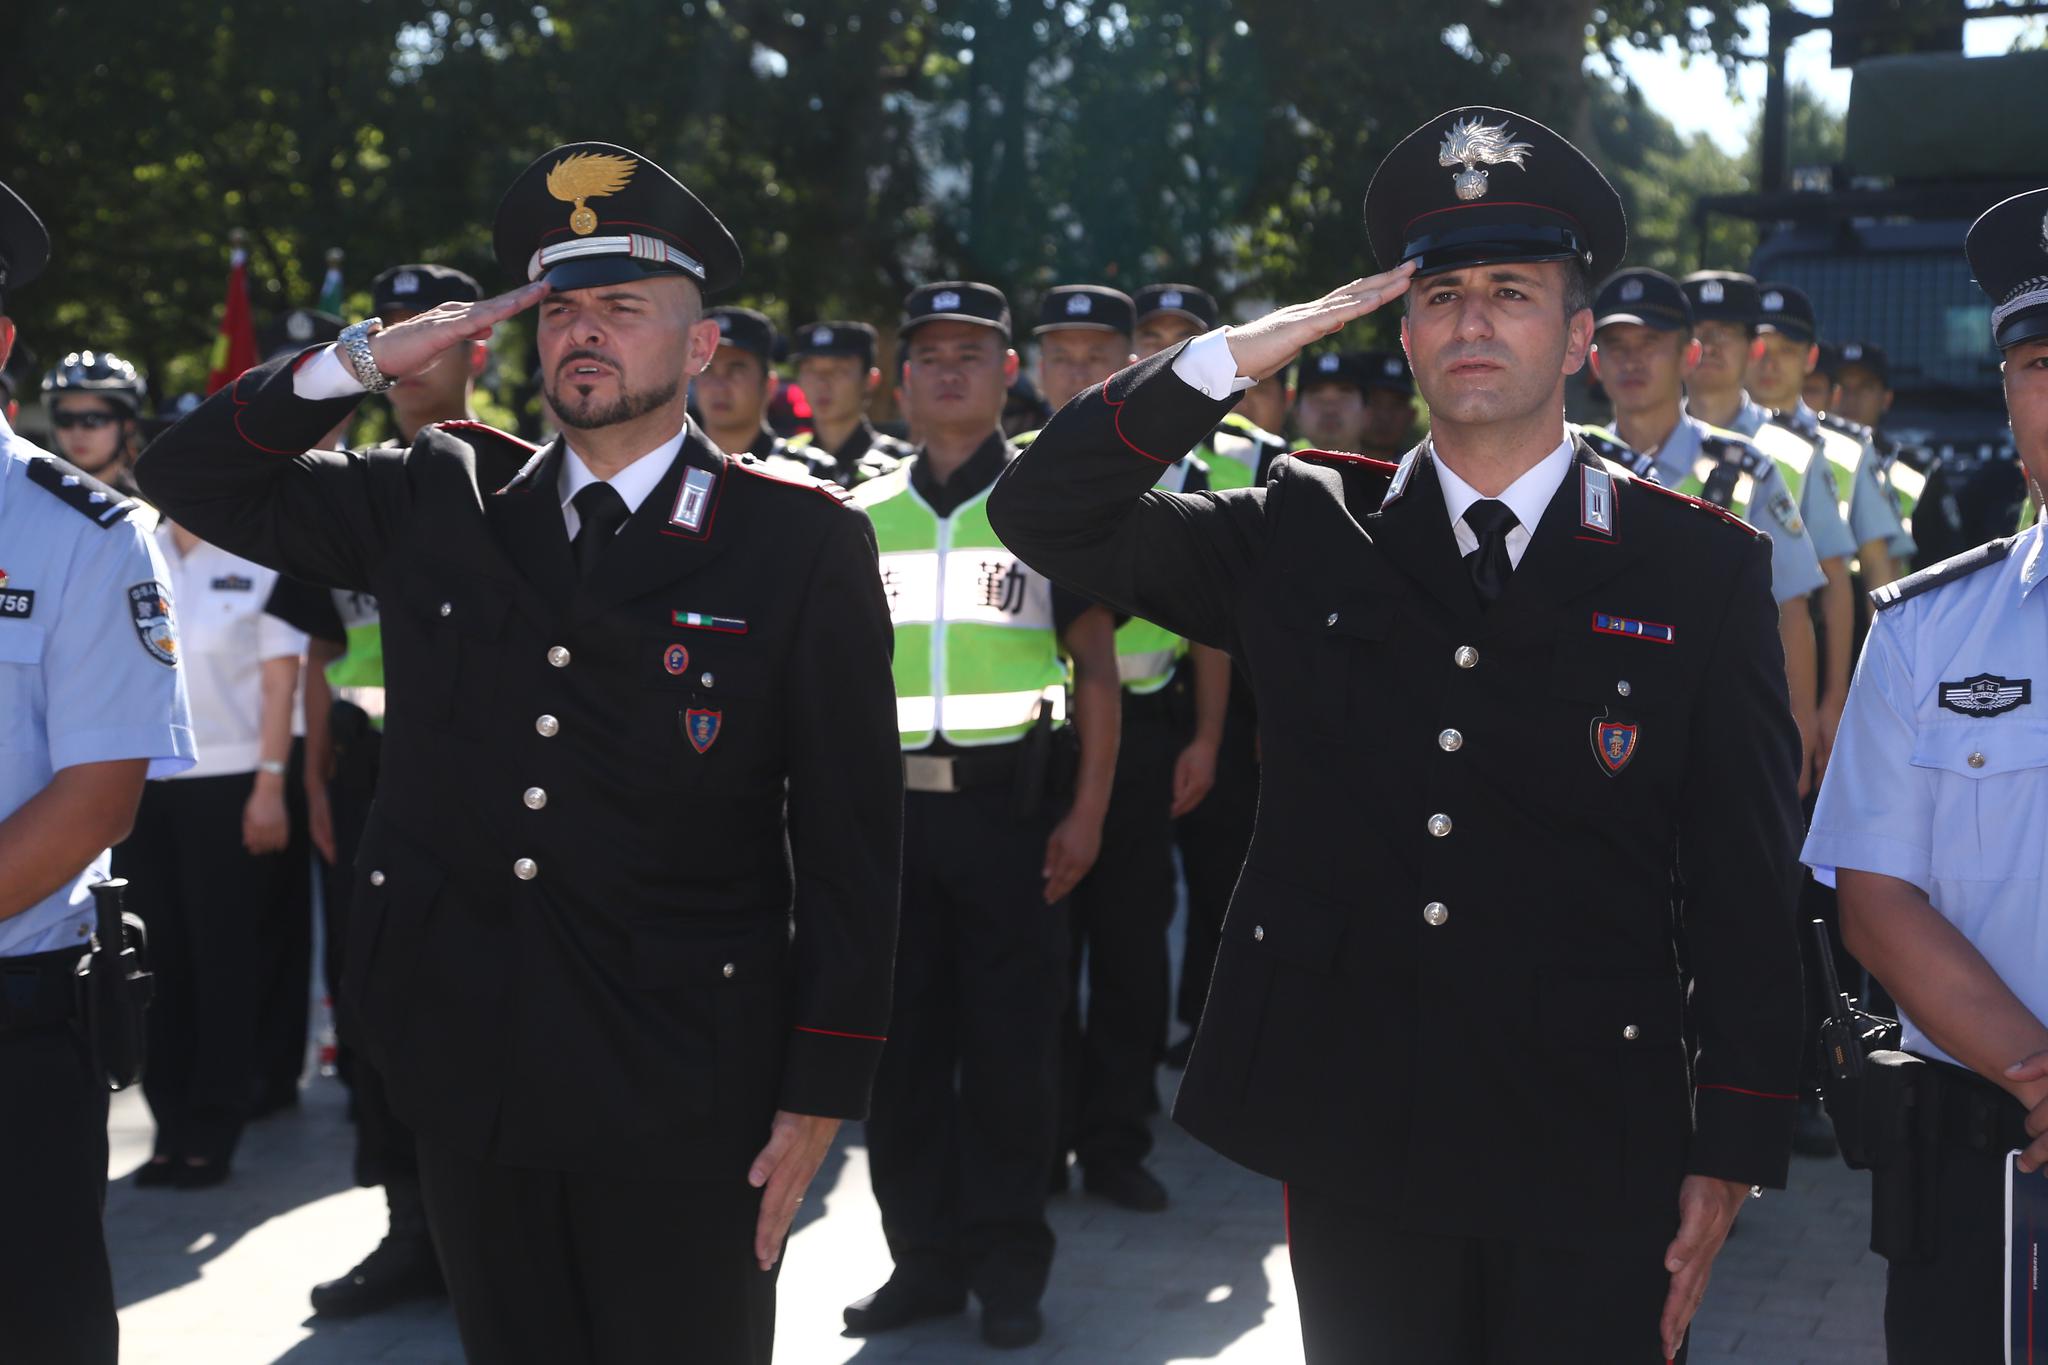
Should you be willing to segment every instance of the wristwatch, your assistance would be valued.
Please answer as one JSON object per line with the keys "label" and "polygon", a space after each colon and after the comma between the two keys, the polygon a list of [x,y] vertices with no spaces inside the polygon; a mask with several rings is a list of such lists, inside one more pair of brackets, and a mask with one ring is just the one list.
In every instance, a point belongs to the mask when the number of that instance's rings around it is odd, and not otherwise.
{"label": "wristwatch", "polygon": [[396,381],[378,368],[367,339],[382,327],[381,318],[373,317],[346,327],[339,333],[338,343],[341,355],[346,359],[363,388],[370,393],[380,393],[390,388]]}
{"label": "wristwatch", "polygon": [[282,776],[286,774],[289,769],[284,761],[271,759],[272,760],[260,760],[257,766],[258,772],[269,775]]}

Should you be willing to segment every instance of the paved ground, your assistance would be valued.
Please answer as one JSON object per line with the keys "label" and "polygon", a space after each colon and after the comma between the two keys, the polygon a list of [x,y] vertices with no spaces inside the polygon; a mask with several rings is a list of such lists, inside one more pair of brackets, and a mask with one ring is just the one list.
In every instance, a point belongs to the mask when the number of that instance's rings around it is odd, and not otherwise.
{"label": "paved ground", "polygon": [[[1050,1330],[1039,1348],[1017,1353],[984,1352],[967,1316],[865,1343],[840,1338],[838,1310],[885,1278],[887,1263],[857,1131],[849,1131],[820,1180],[783,1275],[778,1360],[803,1365],[890,1361],[1162,1365],[1178,1361],[1291,1362],[1301,1355],[1276,1186],[1225,1163],[1162,1121],[1156,1169],[1174,1192],[1174,1208],[1160,1216],[1131,1215],[1076,1193],[1052,1204],[1060,1248],[1046,1305]],[[150,1122],[138,1098],[116,1097],[108,1222],[123,1323],[123,1365],[353,1365],[363,1362],[460,1362],[460,1353],[446,1309],[422,1307],[336,1328],[311,1324],[304,1295],[312,1283],[345,1270],[382,1235],[381,1197],[346,1185],[350,1139],[338,1084],[315,1079],[300,1111],[252,1127],[229,1184],[205,1193],[135,1189],[128,1175],[147,1156]],[[1751,1204],[1721,1261],[1695,1338],[1694,1365],[1879,1362],[1882,1265],[1864,1249],[1866,1182],[1834,1162],[1801,1161],[1792,1193]]]}

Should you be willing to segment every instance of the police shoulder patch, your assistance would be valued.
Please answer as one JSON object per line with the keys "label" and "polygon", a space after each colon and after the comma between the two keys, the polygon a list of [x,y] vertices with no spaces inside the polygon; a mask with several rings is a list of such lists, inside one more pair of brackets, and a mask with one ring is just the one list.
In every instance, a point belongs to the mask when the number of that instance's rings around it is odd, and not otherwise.
{"label": "police shoulder patch", "polygon": [[2019,536],[2014,536],[1990,541],[1874,590],[1869,595],[1873,608],[1882,612],[1929,591],[1948,585],[1977,571],[1999,563],[2008,558]]}
{"label": "police shoulder patch", "polygon": [[137,509],[139,503],[66,462],[53,456],[37,455],[26,461],[29,479],[62,502],[104,529],[117,524]]}

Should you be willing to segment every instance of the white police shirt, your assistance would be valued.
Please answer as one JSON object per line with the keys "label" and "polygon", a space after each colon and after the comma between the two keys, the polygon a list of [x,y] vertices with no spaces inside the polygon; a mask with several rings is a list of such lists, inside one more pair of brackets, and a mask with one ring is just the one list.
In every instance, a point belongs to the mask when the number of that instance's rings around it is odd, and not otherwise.
{"label": "white police shirt", "polygon": [[[1816,592],[1826,582],[1812,538],[1775,460],[1765,458],[1763,473],[1755,479],[1742,513],[1751,525],[1763,530],[1772,541],[1772,583],[1775,601],[1781,604]],[[1693,477],[1703,451],[1703,438],[1714,429],[1700,419],[1681,413],[1679,423],[1652,457],[1656,482],[1676,489]]]}
{"label": "white police shirt", "polygon": [[[150,759],[149,776],[164,777],[191,767],[195,749],[164,564],[125,500],[91,492],[46,452],[19,438],[0,416],[0,819],[7,818],[48,785],[57,771],[80,764],[131,759]],[[20,914],[0,921],[0,958],[83,945],[94,920],[89,886],[110,874],[104,850],[68,884]]]}
{"label": "white police shirt", "polygon": [[[252,773],[260,762],[262,663],[275,658],[300,658],[306,649],[306,635],[265,610],[279,574],[202,540],[181,554],[171,522],[163,521],[154,533],[158,551],[167,571],[172,600],[177,604],[181,655],[198,754],[197,763],[180,777],[191,778]],[[294,734],[303,734],[303,720],[295,705]]]}
{"label": "white police shirt", "polygon": [[[2048,557],[2040,526],[2013,538],[2004,557],[1967,572],[1968,559],[1997,551],[1979,549],[1882,590],[1801,858],[1828,885],[1842,868],[1886,875],[1911,883],[1967,938],[2036,1018],[2048,1022],[2048,906],[2043,899],[2048,863],[2048,681]],[[1905,1022],[1906,1048],[1941,1059],[1944,1055],[1908,1018]]]}

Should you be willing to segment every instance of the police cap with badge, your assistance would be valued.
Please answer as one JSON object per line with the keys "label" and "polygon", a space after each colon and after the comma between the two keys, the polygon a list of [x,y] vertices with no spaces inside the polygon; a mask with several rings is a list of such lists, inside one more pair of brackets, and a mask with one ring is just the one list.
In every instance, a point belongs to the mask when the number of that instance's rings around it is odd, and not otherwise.
{"label": "police cap with badge", "polygon": [[265,360],[287,353],[296,353],[312,347],[330,344],[339,338],[346,325],[342,319],[332,314],[309,308],[295,308],[272,320],[261,330],[258,340],[260,353]]}
{"label": "police cap with badge", "polygon": [[846,321],[821,321],[807,324],[796,332],[790,340],[789,355],[793,361],[809,356],[848,356],[860,358],[863,370],[874,366],[878,343],[876,330],[865,322]]}
{"label": "police cap with badge", "polygon": [[1799,289],[1783,284],[1760,284],[1759,289],[1758,309],[1755,325],[1760,332],[1776,332],[1797,343],[1813,345],[1818,341],[1817,315],[1809,297]]}
{"label": "police cap with badge", "polygon": [[535,161],[513,183],[498,208],[494,226],[494,251],[505,274],[524,283],[544,279],[560,292],[676,275],[696,282],[707,295],[736,283],[744,260],[729,230],[698,198],[658,164],[626,148],[603,142],[578,142],[560,146]]}
{"label": "police cap with badge", "polygon": [[28,283],[39,274],[46,264],[50,253],[50,240],[43,223],[22,199],[4,183],[0,183],[0,316],[5,314],[6,295],[13,289]]}
{"label": "police cap with badge", "polygon": [[1853,366],[1868,370],[1885,389],[1891,385],[1888,355],[1882,346],[1870,342],[1852,341],[1843,344],[1838,351],[1834,373],[1839,381],[1841,371]]}
{"label": "police cap with badge", "polygon": [[2048,188],[2017,195],[1989,208],[1969,227],[1964,246],[1975,281],[1992,302],[1991,327],[1994,343],[2001,352],[2020,343],[2048,336]]}
{"label": "police cap with badge", "polygon": [[1131,297],[1110,287],[1093,285],[1062,285],[1049,290],[1041,299],[1038,324],[1033,329],[1034,337],[1061,330],[1093,330],[1129,336],[1135,329],[1137,310]]}
{"label": "police cap with badge", "polygon": [[1302,393],[1323,384],[1349,385],[1365,395],[1379,388],[1410,397],[1415,393],[1413,378],[1404,356],[1399,351],[1366,351],[1362,352],[1327,352],[1302,359],[1299,370],[1298,387]]}
{"label": "police cap with badge", "polygon": [[777,337],[773,323],[765,314],[753,309],[735,306],[723,306],[707,310],[706,319],[717,323],[720,334],[720,346],[731,346],[759,357],[765,366],[773,363]]}
{"label": "police cap with badge", "polygon": [[1458,268],[1519,262],[1577,261],[1595,280],[1614,270],[1626,253],[1627,229],[1621,198],[1597,167],[1565,138],[1522,114],[1494,107],[1468,106],[1447,112],[1406,136],[1377,168],[1365,198],[1365,223],[1373,254],[1383,270],[1414,261],[1418,278]]}
{"label": "police cap with badge", "polygon": [[1746,274],[1724,271],[1700,271],[1685,276],[1681,283],[1695,322],[1726,322],[1735,324],[1749,331],[1755,331],[1760,310],[1760,291],[1755,280]]}
{"label": "police cap with badge", "polygon": [[934,321],[959,321],[997,330],[1006,341],[1012,336],[1011,314],[1005,295],[993,286],[977,282],[947,281],[921,286],[906,297],[898,332],[900,338],[908,339],[917,328]]}
{"label": "police cap with badge", "polygon": [[1205,332],[1216,327],[1220,317],[1220,310],[1214,297],[1205,290],[1186,284],[1167,283],[1147,286],[1133,296],[1136,320],[1141,323],[1158,314],[1169,314],[1181,317],[1195,324]]}
{"label": "police cap with badge", "polygon": [[422,312],[447,302],[474,302],[484,297],[479,283],[467,273],[449,266],[427,263],[415,263],[390,267],[376,276],[371,285],[374,312],[390,321],[394,316]]}
{"label": "police cap with badge", "polygon": [[1596,331],[1613,324],[1633,324],[1661,331],[1691,333],[1694,315],[1685,291],[1677,281],[1660,271],[1646,268],[1630,268],[1610,276],[1599,288],[1594,305]]}

